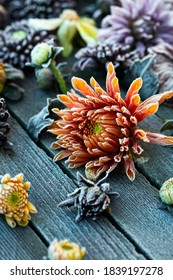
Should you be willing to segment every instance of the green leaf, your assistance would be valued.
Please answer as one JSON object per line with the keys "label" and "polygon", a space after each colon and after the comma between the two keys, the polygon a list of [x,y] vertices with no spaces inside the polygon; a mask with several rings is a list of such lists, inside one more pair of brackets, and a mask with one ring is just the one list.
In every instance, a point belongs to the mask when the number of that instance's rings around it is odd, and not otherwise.
{"label": "green leaf", "polygon": [[61,109],[62,107],[61,102],[56,98],[57,99],[52,99],[48,98],[47,101],[47,105],[37,114],[30,119],[27,126],[28,131],[35,141],[38,141],[40,133],[47,127],[50,126],[57,117],[58,116],[53,113],[52,112],[52,108],[57,108]]}
{"label": "green leaf", "polygon": [[161,127],[160,131],[162,132],[166,130],[169,130],[173,129],[173,120],[167,120]]}
{"label": "green leaf", "polygon": [[139,92],[142,100],[144,100],[153,95],[157,93],[159,89],[159,85],[157,76],[154,72],[153,69],[154,61],[154,57],[151,55],[149,55],[140,60],[136,60],[127,72],[125,76],[125,81],[123,82],[129,86],[132,82],[134,80],[139,77],[141,77],[143,80],[143,85]]}

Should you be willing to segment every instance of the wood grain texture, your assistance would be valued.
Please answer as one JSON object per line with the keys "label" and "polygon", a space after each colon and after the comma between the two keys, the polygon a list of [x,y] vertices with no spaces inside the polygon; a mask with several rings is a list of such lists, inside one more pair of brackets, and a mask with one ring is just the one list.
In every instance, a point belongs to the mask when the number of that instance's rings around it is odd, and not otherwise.
{"label": "wood grain texture", "polygon": [[25,228],[19,227],[21,228],[17,227],[15,229],[11,229],[6,223],[4,218],[0,216],[0,260],[30,260],[32,259],[37,260],[41,259],[45,256],[47,255],[47,248],[42,242],[32,229],[28,226]]}
{"label": "wood grain texture", "polygon": [[32,221],[35,227],[44,237],[49,243],[55,238],[59,239],[63,239],[67,238],[87,248],[86,259],[144,259],[143,255],[137,252],[134,245],[130,243],[126,237],[122,234],[104,217],[101,218],[97,221],[85,220],[78,224],[74,222],[76,213],[76,209],[63,209],[57,208],[57,204],[66,198],[68,192],[70,192],[75,188],[74,184],[46,154],[34,144],[22,128],[17,123],[15,120],[11,119],[11,128],[10,140],[13,144],[13,150],[10,152],[1,151],[0,164],[2,173],[6,173],[9,172],[12,176],[22,171],[25,175],[25,179],[31,181],[30,200],[37,208],[38,214],[32,215]]}

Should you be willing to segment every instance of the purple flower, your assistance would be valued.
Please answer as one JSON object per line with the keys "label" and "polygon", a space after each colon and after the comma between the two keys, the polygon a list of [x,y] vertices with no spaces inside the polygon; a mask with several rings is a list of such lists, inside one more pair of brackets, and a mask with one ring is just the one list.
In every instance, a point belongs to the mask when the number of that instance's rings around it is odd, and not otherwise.
{"label": "purple flower", "polygon": [[[158,45],[149,49],[149,52],[154,55],[155,55],[154,66],[154,70],[156,73],[158,77],[159,85],[159,92],[168,91],[173,89],[173,47],[172,45],[167,43],[163,43],[163,44]],[[166,101],[167,104],[171,106],[173,106],[173,98],[170,98],[169,101]]]}
{"label": "purple flower", "polygon": [[102,22],[102,27],[100,31],[99,37],[100,41],[103,41],[107,43],[116,43],[127,44],[131,45],[131,49],[136,49],[140,52],[142,56],[145,54],[148,47],[159,44],[162,41],[173,43],[173,22],[170,21],[173,16],[173,11],[169,10],[167,5],[164,4],[163,0],[138,0],[134,2],[134,0],[120,0],[122,7],[112,6],[111,9],[111,14],[105,17]]}

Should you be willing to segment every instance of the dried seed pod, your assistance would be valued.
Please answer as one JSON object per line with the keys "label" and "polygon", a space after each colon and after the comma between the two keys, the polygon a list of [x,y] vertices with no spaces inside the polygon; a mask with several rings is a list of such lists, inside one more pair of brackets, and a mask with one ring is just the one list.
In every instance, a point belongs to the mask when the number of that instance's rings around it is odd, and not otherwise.
{"label": "dried seed pod", "polygon": [[28,201],[28,195],[27,191],[30,187],[30,183],[28,182],[23,182],[23,174],[21,173],[15,176],[16,177],[11,178],[9,174],[4,175],[1,180],[0,189],[0,214],[4,214],[7,222],[10,227],[14,228],[16,225],[16,223],[21,226],[26,226],[31,218],[29,213],[36,213],[37,211],[34,205],[29,202]]}
{"label": "dried seed pod", "polygon": [[51,260],[80,260],[84,257],[85,253],[85,248],[80,248],[78,244],[69,242],[66,238],[66,240],[58,241],[56,238],[50,245],[48,249],[48,259]]}
{"label": "dried seed pod", "polygon": [[7,122],[7,120],[9,116],[9,114],[7,110],[6,109],[6,104],[4,99],[2,98],[0,98],[0,146],[4,145],[5,144],[7,140],[7,136],[9,132],[10,128],[10,126]]}
{"label": "dried seed pod", "polygon": [[83,218],[89,216],[93,217],[93,219],[96,219],[98,215],[106,211],[109,211],[110,201],[108,194],[117,196],[119,195],[115,192],[110,192],[110,187],[108,183],[104,183],[99,186],[93,183],[92,181],[88,180],[82,176],[78,171],[77,174],[78,184],[83,186],[80,186],[67,196],[69,197],[69,198],[58,205],[58,207],[70,206],[74,206],[78,209],[78,213],[76,218],[76,222],[80,221]]}

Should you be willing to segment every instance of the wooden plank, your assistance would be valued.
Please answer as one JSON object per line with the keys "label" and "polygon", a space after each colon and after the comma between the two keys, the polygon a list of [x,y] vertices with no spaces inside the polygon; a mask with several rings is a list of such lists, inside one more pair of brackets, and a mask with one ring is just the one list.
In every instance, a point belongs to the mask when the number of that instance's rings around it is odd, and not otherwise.
{"label": "wooden plank", "polygon": [[[34,144],[23,129],[18,125],[14,119],[11,119],[11,128],[10,140],[13,144],[13,151],[9,153],[2,151],[0,159],[1,172],[4,173],[9,172],[13,175],[22,171],[25,175],[25,178],[31,182],[30,199],[33,204],[37,207],[39,213],[32,216],[32,221],[35,227],[44,237],[49,243],[55,238],[62,239],[67,238],[84,246],[87,248],[86,259],[144,259],[143,255],[137,252],[135,246],[122,234],[104,217],[95,222],[85,220],[79,224],[74,223],[76,213],[75,209],[63,209],[57,208],[57,204],[66,198],[68,192],[71,192],[75,187],[74,183],[65,175],[57,165],[52,162],[52,159],[48,158],[46,154]],[[8,227],[7,229],[7,236],[8,234]]]}
{"label": "wooden plank", "polygon": [[[142,172],[153,184],[159,188],[160,188],[164,181],[172,177],[173,163],[173,150],[171,146],[164,147],[162,146],[157,145],[145,144],[143,143],[142,145],[144,149],[144,152],[141,157],[136,160],[136,163],[138,167]],[[159,133],[162,122],[159,118],[155,116],[151,116],[147,120],[143,122],[142,126],[153,132]]]}
{"label": "wooden plank", "polygon": [[44,244],[30,227],[28,225],[26,228],[16,227],[15,229],[11,229],[6,223],[4,219],[1,216],[0,221],[0,260],[20,260],[41,259],[45,256],[47,255],[47,248]]}

